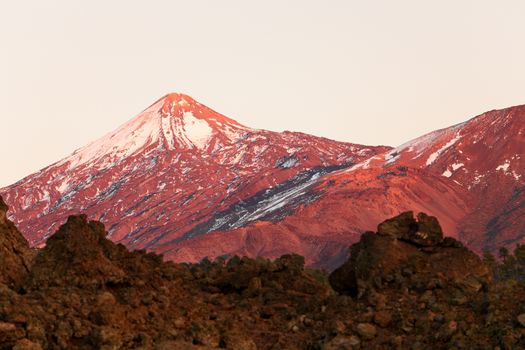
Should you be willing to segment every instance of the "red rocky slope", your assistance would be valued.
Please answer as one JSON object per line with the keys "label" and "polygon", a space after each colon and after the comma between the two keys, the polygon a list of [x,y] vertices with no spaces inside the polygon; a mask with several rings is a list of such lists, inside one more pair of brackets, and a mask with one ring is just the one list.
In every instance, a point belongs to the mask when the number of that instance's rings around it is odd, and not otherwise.
{"label": "red rocky slope", "polygon": [[[77,151],[68,157],[0,191],[7,201],[12,204],[12,218],[33,245],[42,245],[45,241],[69,215],[81,212],[106,224],[112,240],[123,243],[132,248],[153,248],[180,238],[201,222],[207,221],[213,214],[292,179],[288,187],[301,181],[307,183],[320,175],[361,161],[389,149],[385,147],[370,147],[334,141],[301,133],[291,132],[279,133],[248,128],[208,108],[185,95],[173,93],[163,97],[133,119],[115,131]],[[237,228],[263,218],[272,212],[272,208],[243,218]],[[298,179],[293,178],[302,172],[313,168],[317,168]],[[286,203],[295,207],[301,203]]]}
{"label": "red rocky slope", "polygon": [[[191,240],[174,242],[156,247],[156,251],[163,253],[172,260],[181,261],[194,261],[204,256],[215,257],[228,253],[234,253],[239,255],[277,257],[290,250],[306,257],[307,264],[315,267],[334,268],[342,264],[347,257],[347,249],[350,244],[356,242],[364,231],[374,229],[374,222],[378,222],[406,210],[424,210],[440,218],[447,235],[457,237],[459,220],[469,211],[469,194],[456,184],[416,169],[397,170],[394,174],[390,175],[382,168],[328,174],[321,178],[300,196],[311,196],[313,192],[319,195],[318,199],[306,205],[302,205],[289,215],[278,221],[261,221],[238,228],[208,232],[203,230]],[[214,220],[223,221],[223,213],[215,214]],[[233,209],[228,209],[224,215],[229,215]]]}
{"label": "red rocky slope", "polygon": [[459,229],[459,238],[473,249],[479,252],[484,249],[494,250],[502,246],[511,246],[525,242],[525,163],[525,106],[517,106],[506,109],[491,111],[458,125],[431,133],[392,150],[374,160],[382,162],[382,166],[391,167],[403,165],[423,169],[435,175],[448,179],[466,189],[473,198],[472,207]]}
{"label": "red rocky slope", "polygon": [[[305,190],[298,193],[297,197],[306,197],[318,194],[317,200],[302,206],[278,222],[265,221],[232,230],[226,225],[217,231],[209,230],[205,225],[195,232],[195,238],[187,242],[174,242],[156,248],[176,260],[193,260],[204,255],[216,256],[226,252],[251,255],[277,256],[290,249],[307,257],[307,262],[316,266],[335,267],[342,261],[347,245],[356,241],[361,233],[372,228],[373,223],[408,209],[425,211],[440,218],[447,235],[459,238],[479,253],[484,249],[495,250],[502,246],[511,246],[525,242],[525,182],[523,176],[525,169],[521,158],[525,150],[525,106],[520,106],[497,111],[488,112],[459,125],[430,133],[396,148],[374,156],[350,168],[328,174],[318,179]],[[226,212],[216,214],[210,225],[228,220],[236,208],[230,208]]]}

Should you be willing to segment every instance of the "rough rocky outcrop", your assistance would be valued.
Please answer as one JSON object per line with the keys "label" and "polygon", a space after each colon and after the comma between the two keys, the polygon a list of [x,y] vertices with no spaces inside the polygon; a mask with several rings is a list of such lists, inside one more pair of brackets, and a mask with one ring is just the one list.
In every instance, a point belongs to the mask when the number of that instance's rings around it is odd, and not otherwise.
{"label": "rough rocky outcrop", "polygon": [[354,296],[363,296],[367,290],[378,289],[396,280],[399,275],[404,274],[417,275],[421,283],[429,283],[433,280],[439,280],[443,282],[453,282],[462,288],[471,289],[477,291],[490,282],[492,277],[488,267],[483,264],[478,256],[467,249],[461,243],[450,237],[443,239],[443,232],[436,218],[420,212],[415,220],[412,212],[405,212],[378,225],[377,233],[369,232],[363,234],[360,241],[352,246],[350,250],[350,259],[342,266],[334,271],[330,276],[330,283],[336,291]]}
{"label": "rough rocky outcrop", "polygon": [[393,218],[389,219],[378,225],[378,234],[388,236],[420,246],[435,246],[442,242],[443,238],[443,233],[441,228],[437,219],[424,213],[419,213],[417,216],[417,220],[414,219],[413,212],[409,211],[401,214]]}
{"label": "rough rocky outcrop", "polygon": [[11,221],[7,219],[7,215],[8,207],[0,196],[0,282],[14,288],[18,288],[28,273],[34,255],[27,242]]}
{"label": "rough rocky outcrop", "polygon": [[[329,278],[339,294],[327,284],[327,275],[320,271],[305,270],[303,257],[292,254],[274,260],[242,258],[204,260],[197,264],[177,264],[162,261],[162,257],[142,251],[131,252],[105,238],[106,232],[100,223],[87,220],[86,216],[72,216],[18,276],[17,283],[0,284],[0,349],[233,349],[237,350],[282,349],[334,350],[339,349],[515,349],[525,347],[525,330],[523,323],[525,288],[520,285],[492,285],[481,263],[476,268],[477,257],[453,240],[446,238],[432,246],[412,242],[390,230],[388,234],[365,234],[361,242],[353,247],[351,261]],[[0,257],[5,263],[0,270],[2,281],[20,266],[19,252],[0,250]],[[347,281],[353,276],[358,283],[360,298],[349,297],[334,281]],[[420,216],[416,232],[428,232],[423,222],[434,220]],[[395,220],[388,223],[389,227],[407,227]],[[465,266],[459,267],[461,258]]]}

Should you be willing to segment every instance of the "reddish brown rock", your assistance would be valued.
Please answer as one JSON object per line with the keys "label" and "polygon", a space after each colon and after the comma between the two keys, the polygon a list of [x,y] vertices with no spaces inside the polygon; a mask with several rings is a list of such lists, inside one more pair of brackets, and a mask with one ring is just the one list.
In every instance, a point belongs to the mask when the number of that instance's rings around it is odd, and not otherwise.
{"label": "reddish brown rock", "polygon": [[[105,229],[100,223],[87,221],[84,216],[74,216],[51,238],[30,267],[30,273],[20,288],[13,290],[0,282],[0,349],[185,349],[359,349],[400,348],[404,346],[433,349],[467,348],[524,347],[520,314],[524,312],[519,305],[525,305],[525,287],[519,284],[492,284],[483,274],[483,265],[475,269],[476,256],[450,237],[433,247],[417,245],[388,236],[368,233],[357,251],[359,269],[353,271],[367,289],[366,298],[356,299],[336,293],[328,286],[325,273],[304,268],[304,258],[289,253],[276,260],[241,258],[205,260],[198,264],[177,264],[162,261],[160,256],[142,251],[131,252],[107,239]],[[383,264],[386,275],[370,262]],[[387,248],[398,247],[388,256]],[[466,265],[463,269],[458,266],[460,261]],[[389,260],[380,260],[379,253]],[[367,270],[372,276],[365,278]]]}
{"label": "reddish brown rock", "polygon": [[29,271],[34,254],[28,245],[26,240],[11,221],[7,219],[7,213],[8,207],[0,196],[0,282],[5,284],[12,288],[18,288],[25,278]]}
{"label": "reddish brown rock", "polygon": [[381,223],[378,227],[378,233],[367,232],[362,236],[360,241],[351,247],[349,260],[342,266],[334,271],[329,277],[330,283],[336,291],[355,296],[361,296],[365,291],[381,288],[383,284],[393,281],[396,277],[401,280],[414,274],[418,275],[420,279],[418,283],[427,285],[436,279],[453,282],[462,290],[470,292],[477,292],[491,281],[491,273],[488,267],[483,264],[478,256],[464,247],[452,238],[442,239],[442,231],[437,220],[422,213],[418,214],[418,221],[414,220],[412,212],[407,212]]}

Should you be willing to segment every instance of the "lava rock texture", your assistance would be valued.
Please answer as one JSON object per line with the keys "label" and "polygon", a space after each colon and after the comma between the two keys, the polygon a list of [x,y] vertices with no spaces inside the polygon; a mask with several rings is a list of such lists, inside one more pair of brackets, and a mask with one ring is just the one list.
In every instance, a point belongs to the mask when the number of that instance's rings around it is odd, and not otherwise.
{"label": "lava rock texture", "polygon": [[328,277],[324,272],[305,269],[303,257],[291,254],[275,260],[240,258],[204,260],[197,264],[178,264],[163,261],[161,256],[141,251],[129,252],[125,247],[108,241],[103,224],[87,220],[85,216],[72,216],[35,256],[6,215],[7,206],[0,200],[0,349],[248,349],[495,349],[516,349],[525,347],[525,289],[522,285],[494,284],[487,268],[478,258],[455,240],[443,237],[436,219],[420,214],[417,219],[407,212],[382,224],[377,234],[365,232],[360,242],[352,246],[350,260]]}

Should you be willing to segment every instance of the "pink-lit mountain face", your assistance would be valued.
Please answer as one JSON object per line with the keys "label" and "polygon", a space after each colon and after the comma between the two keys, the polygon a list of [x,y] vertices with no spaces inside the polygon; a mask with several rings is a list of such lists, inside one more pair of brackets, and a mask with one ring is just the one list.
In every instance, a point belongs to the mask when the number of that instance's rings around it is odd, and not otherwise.
{"label": "pink-lit mountain face", "polygon": [[[244,255],[262,255],[274,257],[292,251],[306,256],[308,262],[313,266],[335,268],[344,260],[348,245],[357,241],[364,230],[375,230],[374,224],[406,210],[423,211],[438,217],[447,235],[457,238],[480,253],[485,249],[494,251],[503,246],[513,247],[516,243],[525,243],[525,190],[525,171],[521,157],[525,150],[525,106],[486,113],[459,125],[430,133],[396,148],[375,155],[353,166],[321,176],[302,196],[321,194],[314,200],[295,209],[276,222],[262,220],[250,225],[230,229],[226,226],[218,230],[207,230],[207,226],[201,226],[190,241],[173,242],[169,247],[159,247],[172,259],[193,260],[200,256],[217,256],[226,251]],[[215,214],[209,225],[219,222],[227,222],[232,215],[230,210]]]}
{"label": "pink-lit mountain face", "polygon": [[358,241],[362,232],[375,229],[375,224],[406,210],[421,211],[438,217],[447,235],[456,237],[478,252],[525,242],[525,168],[521,158],[525,152],[525,106],[489,112],[458,125],[430,133],[396,148],[364,146],[333,141],[300,133],[287,132],[279,133],[248,128],[207,108],[185,95],[171,94],[161,99],[122,127],[56,163],[0,191],[12,208],[12,218],[33,245],[42,245],[68,215],[81,212],[106,224],[112,240],[136,249],[144,248],[165,254],[166,258],[177,261],[191,261],[233,254],[274,258],[292,252],[304,255],[309,266],[334,268],[346,259],[348,245]]}
{"label": "pink-lit mountain face", "polygon": [[[106,224],[112,240],[123,243],[129,247],[154,249],[177,242],[191,240],[191,230],[200,224],[207,221],[217,212],[244,203],[257,194],[264,197],[289,180],[288,188],[300,183],[306,190],[317,177],[386,151],[388,147],[371,147],[339,142],[300,133],[288,132],[279,133],[248,128],[208,108],[184,94],[169,94],[156,102],[136,117],[113,132],[77,151],[68,157],[2,190],[2,194],[11,207],[12,218],[33,246],[41,246],[69,215],[81,212]],[[240,212],[238,220],[229,228],[241,227],[277,215],[281,207],[294,208],[314,198],[297,199],[292,195],[257,211]]]}
{"label": "pink-lit mountain face", "polygon": [[494,250],[502,246],[511,246],[525,242],[525,163],[525,105],[485,113],[464,123],[445,129],[433,132],[394,149],[380,156],[374,157],[370,163],[379,163],[388,168],[404,165],[425,170],[432,174],[449,180],[459,185],[471,195],[472,200],[468,214],[461,222],[458,228],[459,238],[473,249],[479,252],[485,249]]}

